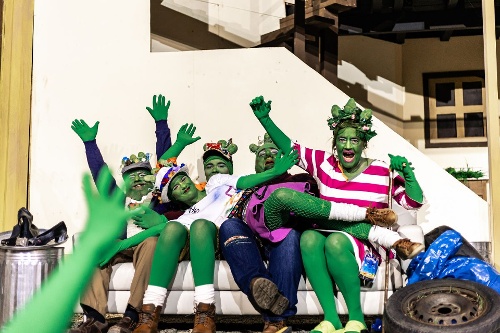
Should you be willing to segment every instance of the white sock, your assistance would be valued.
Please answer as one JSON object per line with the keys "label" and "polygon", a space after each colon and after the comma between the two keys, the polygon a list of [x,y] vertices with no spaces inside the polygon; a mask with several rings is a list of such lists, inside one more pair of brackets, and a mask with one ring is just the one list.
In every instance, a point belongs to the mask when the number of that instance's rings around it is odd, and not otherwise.
{"label": "white sock", "polygon": [[195,304],[201,303],[210,304],[215,303],[215,297],[214,284],[206,284],[199,286],[195,286],[194,300]]}
{"label": "white sock", "polygon": [[162,287],[150,285],[148,285],[147,290],[146,290],[144,295],[143,304],[154,304],[156,308],[156,306],[163,306],[167,293],[167,289]]}
{"label": "white sock", "polygon": [[369,241],[376,243],[388,249],[392,247],[394,243],[403,238],[396,232],[382,227],[376,226],[372,226],[369,233],[368,238]]}
{"label": "white sock", "polygon": [[339,203],[331,202],[331,205],[329,219],[332,220],[339,220],[353,222],[358,221],[362,221],[366,219],[366,209],[355,205],[343,203]]}

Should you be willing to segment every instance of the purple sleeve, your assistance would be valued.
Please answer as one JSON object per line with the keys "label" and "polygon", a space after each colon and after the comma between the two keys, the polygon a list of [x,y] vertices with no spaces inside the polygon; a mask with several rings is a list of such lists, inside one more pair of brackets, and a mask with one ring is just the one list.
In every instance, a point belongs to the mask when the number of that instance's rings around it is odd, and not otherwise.
{"label": "purple sleeve", "polygon": [[167,120],[160,120],[156,122],[156,155],[158,160],[172,145],[171,138],[171,133],[168,125]]}
{"label": "purple sleeve", "polygon": [[[104,161],[101,153],[97,145],[96,140],[84,142],[86,154],[88,165],[95,183],[97,179],[99,173],[102,167],[106,165]],[[110,194],[116,187],[116,182],[113,178],[110,188]]]}

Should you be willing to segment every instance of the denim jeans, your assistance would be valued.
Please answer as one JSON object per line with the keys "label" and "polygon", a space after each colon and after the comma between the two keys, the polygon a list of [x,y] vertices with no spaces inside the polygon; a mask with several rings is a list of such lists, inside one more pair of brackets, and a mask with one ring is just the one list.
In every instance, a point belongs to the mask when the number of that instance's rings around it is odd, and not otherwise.
{"label": "denim jeans", "polygon": [[[276,316],[270,313],[262,313],[263,320],[274,322],[285,319],[296,314],[297,294],[298,286],[303,269],[300,248],[300,232],[293,230],[280,242],[274,243],[262,239],[263,249],[261,253],[256,237],[246,223],[237,218],[232,218],[225,221],[221,226],[219,232],[220,248],[225,259],[228,263],[235,281],[241,290],[248,296],[250,291],[250,281],[256,277],[264,277],[274,282],[278,287],[280,291],[289,301],[289,306],[281,316]],[[268,261],[267,268],[263,261]]]}

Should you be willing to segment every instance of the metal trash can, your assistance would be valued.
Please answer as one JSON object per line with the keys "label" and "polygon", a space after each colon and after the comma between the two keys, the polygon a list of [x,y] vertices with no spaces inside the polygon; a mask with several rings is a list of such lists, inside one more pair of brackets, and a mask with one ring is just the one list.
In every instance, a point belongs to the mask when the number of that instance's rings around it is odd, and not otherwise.
{"label": "metal trash can", "polygon": [[[57,265],[59,261],[64,255],[64,248],[52,245],[24,247],[16,246],[4,246],[0,245],[0,327],[4,325],[12,316],[16,310],[21,307],[30,299],[32,295],[40,286],[42,282]],[[0,233],[0,239],[10,238],[11,232]]]}

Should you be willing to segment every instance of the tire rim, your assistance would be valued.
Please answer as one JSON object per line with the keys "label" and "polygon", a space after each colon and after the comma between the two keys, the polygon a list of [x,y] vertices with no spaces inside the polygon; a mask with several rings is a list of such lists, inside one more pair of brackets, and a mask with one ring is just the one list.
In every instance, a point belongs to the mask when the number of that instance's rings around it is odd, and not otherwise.
{"label": "tire rim", "polygon": [[454,326],[471,322],[479,318],[485,313],[484,298],[474,291],[457,287],[433,287],[435,288],[424,289],[409,296],[402,304],[404,314],[416,321],[437,326]]}

